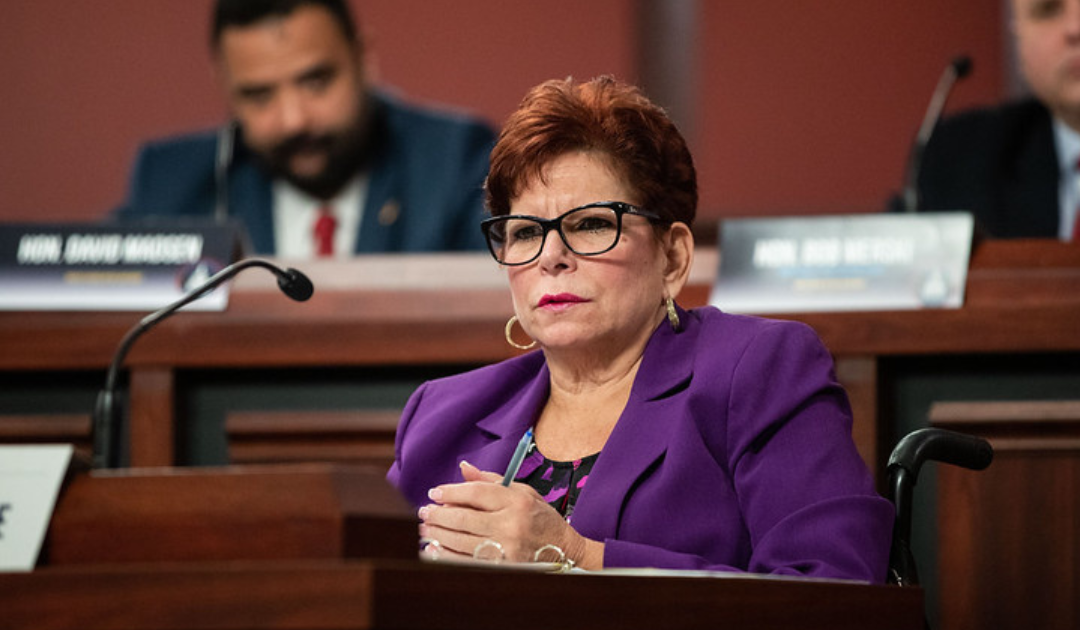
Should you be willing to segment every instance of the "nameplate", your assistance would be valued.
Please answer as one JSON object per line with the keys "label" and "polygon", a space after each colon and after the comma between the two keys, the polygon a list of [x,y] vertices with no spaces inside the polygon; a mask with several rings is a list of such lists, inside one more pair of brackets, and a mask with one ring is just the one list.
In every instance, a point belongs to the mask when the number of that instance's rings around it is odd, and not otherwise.
{"label": "nameplate", "polygon": [[[0,224],[0,310],[143,311],[156,310],[174,301],[234,260],[238,252],[239,237],[236,226],[211,224],[161,224],[133,226],[100,224]],[[227,306],[228,288],[223,286],[189,306],[190,310],[222,310]]]}
{"label": "nameplate", "polygon": [[725,311],[740,313],[787,313],[823,311],[900,310],[931,308],[957,308],[962,305],[973,234],[973,217],[967,212],[865,215],[733,220],[723,222],[720,240],[720,270],[710,296],[710,303]]}
{"label": "nameplate", "polygon": [[50,521],[61,484],[71,459],[73,448],[70,444],[22,446],[0,445],[0,571],[29,571],[34,568]]}

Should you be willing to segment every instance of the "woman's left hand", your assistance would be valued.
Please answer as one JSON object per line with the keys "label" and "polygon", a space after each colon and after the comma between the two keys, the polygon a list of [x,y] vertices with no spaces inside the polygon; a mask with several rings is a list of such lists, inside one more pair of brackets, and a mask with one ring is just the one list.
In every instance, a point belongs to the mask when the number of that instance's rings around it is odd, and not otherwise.
{"label": "woman's left hand", "polygon": [[513,483],[504,488],[499,474],[480,470],[465,461],[459,465],[465,482],[437,486],[429,491],[428,496],[434,502],[419,509],[421,539],[438,541],[437,552],[430,546],[423,552],[429,556],[471,558],[482,543],[492,541],[498,543],[505,561],[520,562],[533,561],[537,550],[547,545],[555,545],[579,566],[585,561],[587,543],[600,544],[586,539],[575,531],[554,508],[548,505],[532,487],[522,483]]}

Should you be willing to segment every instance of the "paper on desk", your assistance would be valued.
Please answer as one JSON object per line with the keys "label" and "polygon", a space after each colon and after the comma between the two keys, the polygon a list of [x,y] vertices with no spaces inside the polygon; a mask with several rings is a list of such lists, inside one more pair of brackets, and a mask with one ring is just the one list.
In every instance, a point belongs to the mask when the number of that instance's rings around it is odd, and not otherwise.
{"label": "paper on desk", "polygon": [[0,446],[0,571],[29,571],[33,569],[49,524],[59,489],[73,452],[72,444],[62,445]]}

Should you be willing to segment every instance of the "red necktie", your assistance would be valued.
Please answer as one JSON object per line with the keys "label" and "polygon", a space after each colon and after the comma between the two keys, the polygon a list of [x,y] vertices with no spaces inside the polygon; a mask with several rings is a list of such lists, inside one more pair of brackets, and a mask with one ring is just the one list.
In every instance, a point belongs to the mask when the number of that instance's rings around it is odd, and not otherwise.
{"label": "red necktie", "polygon": [[337,225],[337,221],[332,214],[330,206],[321,206],[318,211],[319,214],[313,228],[313,235],[316,255],[319,257],[328,257],[333,256],[334,250],[334,235]]}

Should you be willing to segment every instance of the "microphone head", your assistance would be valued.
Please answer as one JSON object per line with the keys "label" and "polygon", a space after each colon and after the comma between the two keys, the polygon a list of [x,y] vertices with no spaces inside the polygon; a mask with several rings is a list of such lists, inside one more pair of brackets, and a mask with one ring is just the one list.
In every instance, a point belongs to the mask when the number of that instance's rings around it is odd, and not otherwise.
{"label": "microphone head", "polygon": [[954,59],[951,64],[957,79],[963,78],[969,75],[973,68],[973,63],[969,55],[962,55],[955,58]]}
{"label": "microphone head", "polygon": [[287,296],[296,301],[302,302],[307,300],[313,295],[314,289],[313,285],[309,278],[301,272],[293,268],[288,268],[282,274],[278,275],[278,286]]}

